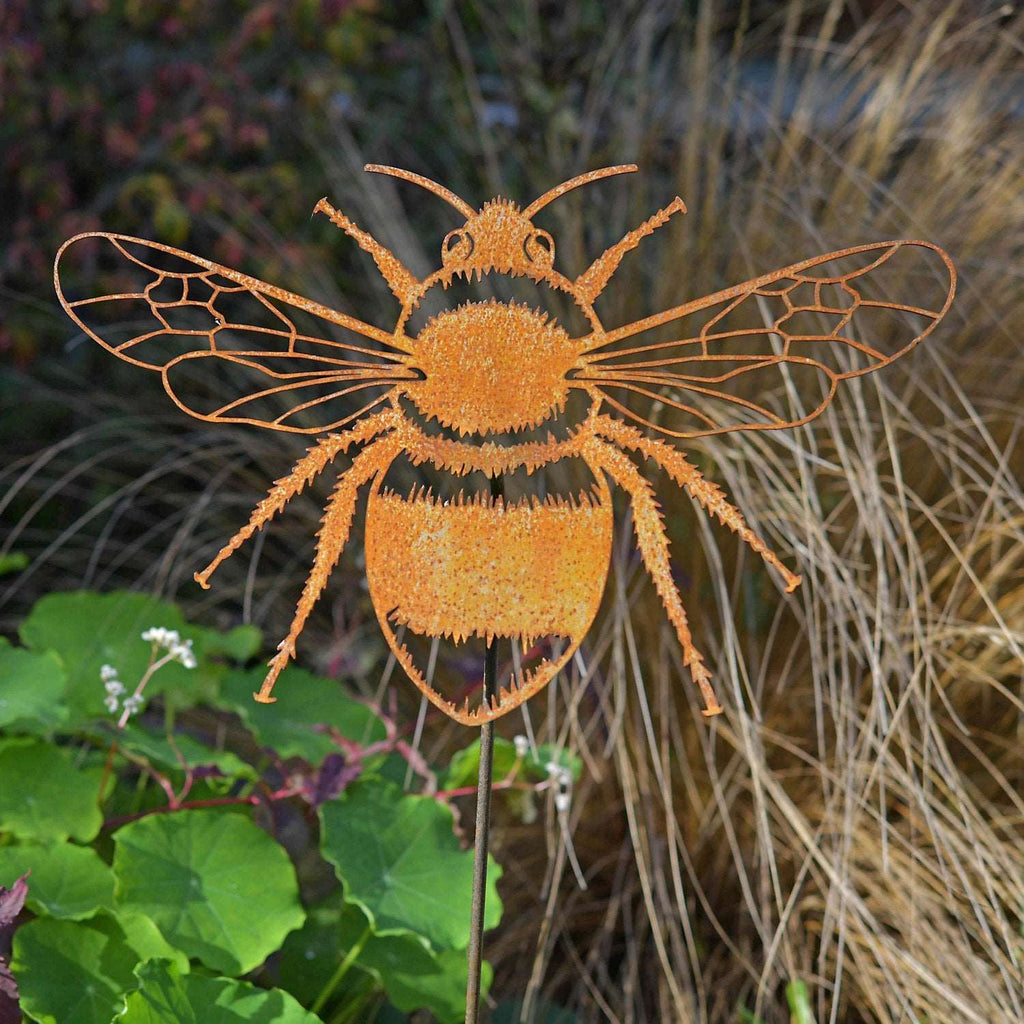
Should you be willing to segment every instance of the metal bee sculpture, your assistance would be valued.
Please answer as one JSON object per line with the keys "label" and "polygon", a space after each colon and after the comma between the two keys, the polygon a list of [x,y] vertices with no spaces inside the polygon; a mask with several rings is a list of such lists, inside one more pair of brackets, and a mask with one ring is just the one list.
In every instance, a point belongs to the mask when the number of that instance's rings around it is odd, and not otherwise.
{"label": "metal bee sculpture", "polygon": [[[366,570],[372,601],[388,644],[413,683],[444,713],[469,726],[499,718],[541,690],[572,657],[596,616],[610,565],[613,529],[611,484],[629,494],[640,553],[682,646],[683,657],[711,716],[721,711],[671,573],[668,542],[654,491],[634,459],[650,459],[780,573],[788,593],[800,584],[713,483],[660,435],[677,441],[737,430],[778,430],[806,423],[825,410],[841,381],[883,367],[918,344],[944,316],[953,298],[956,272],[946,252],[923,241],[886,241],[814,257],[612,330],[604,327],[593,306],[626,254],[685,207],[679,198],[623,237],[574,279],[555,269],[555,240],[532,220],[545,206],[573,188],[637,168],[619,165],[585,173],[547,192],[524,209],[501,197],[475,209],[441,185],[402,169],[370,165],[366,169],[413,182],[449,203],[465,220],[442,241],[441,267],[420,281],[391,252],[323,199],[315,206],[371,256],[402,309],[390,332],[195,255],[125,235],[92,231],[66,241],[56,256],[55,287],[67,313],[94,340],[126,362],[160,373],[167,393],[186,413],[207,421],[323,435],[196,578],[205,589],[215,569],[340,455],[355,452],[327,504],[313,564],[290,628],[255,699],[268,704],[278,675],[296,654],[296,642],[348,539],[360,489],[369,486],[365,528]],[[430,684],[399,633],[454,640],[513,638],[536,653],[541,637],[560,643],[509,678],[494,700],[456,706]],[[536,471],[566,459],[583,462],[591,486],[564,499],[457,494],[444,502],[418,487],[404,494],[384,482],[389,468],[399,459],[461,477]],[[581,314],[585,329],[573,335],[545,311],[491,297],[442,310],[415,331],[412,320],[425,299],[475,279],[527,281]],[[112,258],[123,292],[71,299],[61,286],[62,265],[77,251],[85,259]],[[780,386],[798,412],[779,414],[754,398]],[[865,295],[871,283],[915,298],[908,304]],[[671,336],[640,346],[629,340],[667,326]],[[888,354],[872,346],[875,333],[897,336]],[[921,265],[917,277],[896,265],[910,252]],[[570,392],[578,396],[575,422],[564,423]],[[891,318],[876,332],[875,315]],[[933,303],[919,296],[937,288]]]}

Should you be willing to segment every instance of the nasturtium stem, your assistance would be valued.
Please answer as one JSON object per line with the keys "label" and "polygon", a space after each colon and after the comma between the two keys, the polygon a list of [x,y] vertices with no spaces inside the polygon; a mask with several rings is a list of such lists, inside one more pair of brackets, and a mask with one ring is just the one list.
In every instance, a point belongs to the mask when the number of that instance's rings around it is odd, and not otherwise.
{"label": "nasturtium stem", "polygon": [[358,939],[345,956],[334,973],[325,985],[310,1008],[311,1013],[318,1014],[335,989],[340,983],[362,951],[366,943],[372,934],[372,924],[368,924]]}
{"label": "nasturtium stem", "polygon": [[368,976],[366,982],[350,1001],[341,1006],[330,1020],[328,1024],[360,1024],[360,1022],[377,1019],[377,1015],[385,1000],[385,994],[379,983],[372,978]]}

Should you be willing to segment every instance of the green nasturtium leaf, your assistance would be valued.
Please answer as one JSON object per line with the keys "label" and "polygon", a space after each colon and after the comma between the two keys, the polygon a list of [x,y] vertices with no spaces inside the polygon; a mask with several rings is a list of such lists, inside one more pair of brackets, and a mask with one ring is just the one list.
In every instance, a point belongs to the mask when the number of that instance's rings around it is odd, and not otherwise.
{"label": "green nasturtium leaf", "polygon": [[139,984],[132,971],[140,961],[152,956],[168,954],[159,952],[159,939],[143,944],[111,917],[101,914],[89,921],[79,922],[40,917],[19,928],[15,934],[11,969],[19,987],[22,1009],[30,1018],[43,1024],[109,1024],[115,1013],[123,1007],[123,994]]}
{"label": "green nasturtium leaf", "polygon": [[269,705],[259,704],[252,699],[266,675],[263,667],[252,670],[233,672],[224,680],[221,689],[220,703],[236,711],[262,744],[275,750],[281,757],[300,757],[316,765],[329,754],[339,749],[327,731],[333,729],[351,741],[365,745],[384,739],[386,735],[384,725],[369,708],[345,695],[339,682],[321,677],[295,667],[286,668],[278,679],[274,692],[276,703]]}
{"label": "green nasturtium leaf", "polygon": [[[453,830],[453,816],[450,808],[431,798],[405,795],[396,785],[369,780],[349,786],[340,798],[327,802],[320,808],[322,853],[333,864],[344,887],[346,899],[360,906],[372,921],[376,934],[411,932],[422,936],[436,949],[461,949],[468,945],[472,879],[472,851],[462,851]],[[501,919],[501,904],[495,885],[502,869],[489,857],[485,925],[493,928]]]}
{"label": "green nasturtium leaf", "polygon": [[[432,957],[418,947],[414,949],[412,940],[398,936],[390,938],[382,938],[370,953],[374,957],[368,964],[377,968],[386,979],[386,990],[390,1000],[399,1010],[410,1011],[421,1005],[430,1009],[442,1024],[458,1024],[466,1019],[467,959],[465,950],[444,950]],[[481,963],[481,993],[487,993],[494,975],[491,966],[486,960]]]}
{"label": "green nasturtium leaf", "polygon": [[524,760],[528,775],[536,779],[542,779],[548,775],[547,765],[551,763],[557,764],[571,772],[574,781],[579,781],[582,770],[582,759],[570,750],[561,748],[554,744],[540,744],[535,758],[531,751]]}
{"label": "green nasturtium leaf", "polygon": [[38,601],[20,627],[21,642],[37,651],[52,649],[60,655],[68,671],[67,702],[73,722],[95,717],[110,717],[102,702],[106,696],[99,672],[104,663],[115,667],[124,686],[132,691],[150,663],[151,644],[141,639],[141,633],[153,625],[177,630],[183,639],[193,639],[198,665],[194,670],[172,661],[156,672],[146,690],[147,697],[163,693],[175,707],[188,707],[202,700],[213,700],[224,668],[209,660],[210,646],[223,651],[226,638],[208,629],[187,623],[178,607],[144,594],[128,592],[98,593],[81,591],[49,594]]}
{"label": "green nasturtium leaf", "polygon": [[108,1024],[119,1007],[122,993],[135,984],[133,971],[138,956],[126,943],[122,931],[107,920],[101,928],[95,924],[39,918],[19,928],[15,935],[12,971],[19,987],[22,1008],[31,1018],[44,1024],[62,1024],[71,1020],[78,1024]]}
{"label": "green nasturtium leaf", "polygon": [[[528,750],[522,760],[518,777],[530,781],[542,781],[549,776],[548,765],[554,763],[570,771],[575,781],[579,779],[582,768],[582,761],[576,754],[552,744],[543,744],[537,747],[535,756],[532,750]],[[449,790],[476,784],[479,770],[480,740],[476,739],[466,747],[454,754],[440,784],[442,789]],[[514,767],[517,758],[514,743],[496,736],[494,744],[493,778],[496,782],[507,777]]]}
{"label": "green nasturtium leaf", "polygon": [[[361,965],[379,977],[390,1001],[397,1009],[408,1012],[423,1008],[429,1009],[442,1024],[460,1024],[466,1017],[467,962],[465,950],[448,950],[432,953],[413,937],[404,935],[374,937],[368,944],[360,958]],[[492,979],[492,968],[485,960],[481,968],[481,991],[488,992]]]}
{"label": "green nasturtium leaf", "polygon": [[136,909],[151,917],[169,943],[222,974],[237,975],[253,969],[279,947],[285,935],[304,922],[294,870],[284,850],[248,818],[212,809],[150,816],[124,826],[115,833],[114,871],[117,879],[115,893],[118,907]]}
{"label": "green nasturtium leaf", "polygon": [[138,988],[127,996],[123,1015],[116,1017],[117,1024],[239,1024],[244,1021],[250,1024],[320,1024],[320,1019],[306,1010],[289,994],[277,989],[267,990],[233,979],[207,977],[195,974],[181,975],[168,961],[152,960],[137,968]]}
{"label": "green nasturtium leaf", "polygon": [[[534,1005],[534,1012],[530,1019],[539,1024],[577,1024],[578,1019],[574,1012],[547,1004],[542,1001]],[[509,1000],[500,1002],[490,1016],[490,1024],[521,1024],[523,1007],[521,1001]]]}
{"label": "green nasturtium leaf", "polygon": [[[281,986],[293,994],[305,1004],[311,1004],[330,981],[345,955],[362,933],[357,924],[356,935],[350,939],[346,928],[346,944],[343,944],[340,923],[344,911],[353,914],[365,929],[368,920],[359,908],[342,901],[339,890],[328,902],[308,909],[306,920],[302,928],[291,932],[283,943],[277,963],[277,970]],[[347,995],[370,980],[362,970],[361,954],[334,989],[334,998],[344,1000]]]}
{"label": "green nasturtium leaf", "polygon": [[263,639],[262,631],[258,627],[248,624],[242,624],[224,633],[217,633],[211,630],[207,634],[205,642],[206,653],[213,655],[223,655],[236,662],[241,663],[247,662],[258,655],[262,649]]}
{"label": "green nasturtium leaf", "polygon": [[408,780],[417,778],[415,774],[411,772],[409,760],[397,750],[392,749],[368,756],[362,759],[361,766],[366,774],[391,782],[404,790]]}
{"label": "green nasturtium leaf", "polygon": [[[465,1018],[466,954],[463,949],[432,953],[420,938],[412,935],[371,935],[365,941],[353,965],[333,994],[344,1002],[350,993],[365,985],[368,973],[396,1008],[407,1013],[428,1008],[442,1024],[457,1024]],[[307,1002],[312,1001],[332,977],[345,955],[359,943],[370,924],[366,915],[356,906],[338,899],[311,910],[302,929],[289,935],[282,948],[279,965],[281,984]],[[482,986],[485,993],[490,985],[492,973],[490,965],[484,961],[482,972]]]}
{"label": "green nasturtium leaf", "polygon": [[[173,746],[165,733],[152,731],[130,721],[128,726],[117,735],[118,748],[122,751],[144,758],[157,767],[182,771],[178,753],[189,768],[213,767],[229,779],[242,778],[251,779],[256,777],[255,769],[231,751],[216,750],[186,734],[175,735]],[[112,732],[108,740],[112,740],[116,737]]]}
{"label": "green nasturtium leaf", "polygon": [[[439,784],[441,789],[448,790],[476,785],[479,771],[480,749],[480,741],[478,737],[467,747],[456,752],[452,757],[442,780]],[[492,774],[495,782],[506,778],[515,764],[517,758],[514,743],[500,737],[495,737],[494,741]]]}
{"label": "green nasturtium leaf", "polygon": [[68,717],[64,694],[67,680],[60,658],[53,652],[38,653],[14,647],[0,637],[0,727],[9,732],[48,733],[60,726]]}
{"label": "green nasturtium leaf", "polygon": [[96,803],[103,769],[76,767],[66,749],[34,740],[18,738],[0,742],[0,830],[26,840],[53,841],[70,837],[83,842],[91,840],[100,830],[103,818]]}
{"label": "green nasturtium leaf", "polygon": [[14,573],[19,572],[28,567],[30,560],[26,552],[14,551],[6,554],[0,555],[0,577]]}
{"label": "green nasturtium leaf", "polygon": [[118,908],[116,912],[116,922],[123,932],[127,943],[136,952],[138,961],[156,958],[171,959],[181,972],[187,972],[190,966],[188,956],[171,946],[163,936],[152,919],[141,912],[133,909]]}
{"label": "green nasturtium leaf", "polygon": [[83,919],[91,916],[101,909],[113,910],[114,875],[92,848],[65,843],[51,845],[21,845],[0,847],[0,885],[6,885],[26,872],[30,872],[27,906],[38,914],[47,914],[54,918]]}

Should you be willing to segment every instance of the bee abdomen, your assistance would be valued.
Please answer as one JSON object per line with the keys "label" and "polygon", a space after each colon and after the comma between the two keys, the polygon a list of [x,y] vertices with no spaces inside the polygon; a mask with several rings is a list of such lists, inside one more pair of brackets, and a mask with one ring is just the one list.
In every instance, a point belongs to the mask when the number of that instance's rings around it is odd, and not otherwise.
{"label": "bee abdomen", "polygon": [[591,624],[602,596],[610,558],[613,522],[611,505],[590,494],[578,501],[571,498],[529,499],[508,503],[477,498],[443,504],[422,491],[405,498],[398,494],[373,491],[369,499],[366,527],[366,564],[371,593],[378,616],[403,624],[422,636],[534,637],[558,634],[578,643]]}

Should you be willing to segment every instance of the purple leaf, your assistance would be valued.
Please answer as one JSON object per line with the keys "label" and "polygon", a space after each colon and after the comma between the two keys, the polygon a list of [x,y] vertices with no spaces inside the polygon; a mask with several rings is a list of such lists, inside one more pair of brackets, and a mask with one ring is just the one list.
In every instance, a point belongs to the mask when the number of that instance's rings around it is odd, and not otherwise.
{"label": "purple leaf", "polygon": [[[13,930],[13,924],[24,904],[28,893],[27,873],[18,879],[10,889],[0,886],[0,954],[10,949],[10,934]],[[0,1024],[20,1024],[22,1017],[19,1007],[19,996],[17,984],[8,967],[4,957],[0,955]]]}
{"label": "purple leaf", "polygon": [[312,805],[317,808],[325,802],[338,796],[360,773],[361,769],[358,764],[348,764],[343,753],[327,754],[309,786],[308,797]]}
{"label": "purple leaf", "polygon": [[[22,1020],[18,1011],[18,1001],[19,995],[17,983],[3,959],[0,959],[0,1024],[5,1024],[9,1019],[16,1022]],[[13,1008],[13,1016],[8,1016]],[[9,1005],[13,1003],[13,1007]]]}
{"label": "purple leaf", "polygon": [[26,881],[27,873],[18,879],[10,890],[0,885],[0,928],[4,928],[10,925],[21,911],[28,893],[28,885]]}

